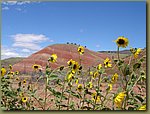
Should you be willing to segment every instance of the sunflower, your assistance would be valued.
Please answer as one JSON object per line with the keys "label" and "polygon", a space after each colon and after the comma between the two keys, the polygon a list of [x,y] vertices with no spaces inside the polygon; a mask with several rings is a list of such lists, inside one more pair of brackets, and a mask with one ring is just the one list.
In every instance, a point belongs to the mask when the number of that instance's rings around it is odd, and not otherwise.
{"label": "sunflower", "polygon": [[143,105],[137,110],[146,110],[146,104],[144,105]]}
{"label": "sunflower", "polygon": [[72,72],[75,73],[79,68],[78,62],[75,62],[72,66]]}
{"label": "sunflower", "polygon": [[100,102],[100,97],[101,96],[97,95],[97,92],[93,92],[92,95],[92,100],[94,103],[96,99],[96,102]]}
{"label": "sunflower", "polygon": [[40,67],[40,65],[35,64],[31,67],[35,70],[38,70]]}
{"label": "sunflower", "polygon": [[50,58],[49,57],[48,61],[54,63],[57,61],[57,55],[56,54],[52,54]]}
{"label": "sunflower", "polygon": [[70,82],[71,82],[74,77],[73,78],[74,74],[71,72],[70,71],[67,75],[67,81]]}
{"label": "sunflower", "polygon": [[75,83],[78,84],[79,80],[80,79],[76,79]]}
{"label": "sunflower", "polygon": [[100,63],[97,67],[97,70],[99,70],[103,67],[102,66]]}
{"label": "sunflower", "polygon": [[104,61],[104,65],[107,69],[107,67],[112,67],[112,64],[110,64],[111,60],[107,57]]}
{"label": "sunflower", "polygon": [[87,87],[91,89],[93,86],[92,82],[89,82],[87,85]]}
{"label": "sunflower", "polygon": [[71,58],[67,63],[68,63],[68,66],[72,66],[75,62],[75,60],[74,62]]}
{"label": "sunflower", "polygon": [[112,83],[116,83],[116,82],[118,78],[118,74],[116,72],[112,77],[111,79]]}
{"label": "sunflower", "polygon": [[119,37],[118,37],[117,41],[116,39],[115,41],[119,48],[120,47],[126,48],[127,47],[129,43],[128,38],[126,38],[123,36]]}
{"label": "sunflower", "polygon": [[78,84],[77,90],[80,92],[81,92],[83,88],[82,85],[83,84]]}
{"label": "sunflower", "polygon": [[16,77],[16,81],[19,81],[19,77]]}
{"label": "sunflower", "polygon": [[16,71],[15,74],[18,75],[19,73],[19,71]]}
{"label": "sunflower", "polygon": [[64,68],[64,66],[60,66],[59,70],[62,71]]}
{"label": "sunflower", "polygon": [[1,68],[1,76],[3,77],[6,73],[6,69],[4,68],[5,67]]}
{"label": "sunflower", "polygon": [[121,107],[123,101],[125,96],[126,96],[125,92],[120,92],[116,97],[114,100],[114,101],[117,106],[117,107]]}
{"label": "sunflower", "polygon": [[10,63],[9,68],[11,71],[12,69],[12,65]]}
{"label": "sunflower", "polygon": [[89,72],[90,76],[93,76],[93,72],[91,71]]}
{"label": "sunflower", "polygon": [[28,98],[26,97],[22,97],[22,102],[25,103],[27,102]]}
{"label": "sunflower", "polygon": [[79,54],[82,55],[84,52],[84,47],[83,46],[79,46],[78,49]]}
{"label": "sunflower", "polygon": [[22,83],[25,85],[26,84],[26,80],[24,79]]}
{"label": "sunflower", "polygon": [[142,51],[141,48],[136,49],[136,52],[134,54],[134,58],[137,58],[141,51]]}
{"label": "sunflower", "polygon": [[95,73],[94,71],[93,78],[95,79],[99,74],[99,72],[97,70]]}
{"label": "sunflower", "polygon": [[108,84],[109,89],[111,92],[112,88],[112,84]]}

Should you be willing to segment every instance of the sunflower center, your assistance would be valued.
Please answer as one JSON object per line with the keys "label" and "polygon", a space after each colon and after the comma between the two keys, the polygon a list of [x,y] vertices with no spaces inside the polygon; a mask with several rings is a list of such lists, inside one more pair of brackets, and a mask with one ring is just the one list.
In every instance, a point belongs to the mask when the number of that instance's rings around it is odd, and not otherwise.
{"label": "sunflower center", "polygon": [[77,67],[77,65],[75,63],[73,66],[73,69],[76,69]]}
{"label": "sunflower center", "polygon": [[26,100],[26,98],[23,99]]}
{"label": "sunflower center", "polygon": [[79,48],[79,52],[83,51],[81,50],[83,49]]}
{"label": "sunflower center", "polygon": [[35,69],[38,69],[38,66],[34,66]]}
{"label": "sunflower center", "polygon": [[108,62],[106,62],[106,65],[108,65]]}
{"label": "sunflower center", "polygon": [[118,42],[118,44],[124,44],[126,42],[122,39],[119,39]]}

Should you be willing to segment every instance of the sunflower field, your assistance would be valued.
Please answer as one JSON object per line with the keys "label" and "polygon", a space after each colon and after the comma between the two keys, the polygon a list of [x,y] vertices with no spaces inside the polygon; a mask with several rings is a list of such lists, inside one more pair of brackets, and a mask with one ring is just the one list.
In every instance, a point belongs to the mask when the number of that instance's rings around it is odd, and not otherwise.
{"label": "sunflower field", "polygon": [[[117,46],[117,58],[113,59],[107,57],[103,62],[91,68],[84,70],[82,63],[82,56],[84,56],[84,47],[80,45],[77,49],[79,56],[79,60],[77,61],[70,59],[66,64],[66,66],[60,66],[55,69],[51,69],[51,64],[57,63],[57,55],[53,54],[48,58],[46,68],[43,76],[39,70],[41,66],[37,64],[32,64],[34,65],[30,67],[33,69],[33,76],[21,76],[18,71],[13,72],[13,67],[11,64],[7,70],[3,66],[1,69],[1,108],[4,110],[107,110],[146,110],[146,72],[143,66],[143,62],[146,61],[144,57],[138,57],[143,50],[139,48],[130,48],[131,54],[128,61],[126,61],[120,57],[119,49],[127,47],[129,43],[128,38],[121,36],[116,39],[115,42]],[[107,76],[107,71],[112,71],[117,68],[117,72],[110,75],[112,76]]]}

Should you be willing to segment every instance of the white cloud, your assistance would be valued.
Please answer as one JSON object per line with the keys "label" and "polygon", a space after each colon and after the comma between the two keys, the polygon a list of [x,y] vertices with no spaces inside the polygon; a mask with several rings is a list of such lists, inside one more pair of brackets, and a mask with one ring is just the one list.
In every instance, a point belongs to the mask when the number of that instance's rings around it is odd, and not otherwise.
{"label": "white cloud", "polygon": [[9,7],[6,6],[1,9],[3,10],[9,10]]}
{"label": "white cloud", "polygon": [[2,45],[1,54],[1,59],[4,59],[12,57],[21,57],[19,53],[17,53],[14,49],[6,47],[3,47]]}
{"label": "white cloud", "polygon": [[14,35],[11,35],[12,39],[13,37],[14,43],[12,46],[15,47],[19,47],[28,49],[33,50],[40,50],[41,48],[40,43],[45,42],[43,41],[48,41],[49,40],[45,35],[39,34],[41,35],[31,34],[18,34]]}
{"label": "white cloud", "polygon": [[40,50],[41,49],[40,45],[36,44],[37,43],[32,43],[20,42],[16,42],[11,46],[16,47],[26,48],[32,50]]}
{"label": "white cloud", "polygon": [[20,51],[27,53],[32,52],[28,49],[23,49]]}
{"label": "white cloud", "polygon": [[2,0],[2,4],[7,5],[19,5],[28,4],[32,2],[30,1],[16,1],[12,0],[10,1]]}

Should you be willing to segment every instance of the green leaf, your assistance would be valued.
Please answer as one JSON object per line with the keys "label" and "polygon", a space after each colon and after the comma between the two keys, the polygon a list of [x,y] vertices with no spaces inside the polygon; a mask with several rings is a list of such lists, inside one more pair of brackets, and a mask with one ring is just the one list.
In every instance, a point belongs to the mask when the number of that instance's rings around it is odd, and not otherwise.
{"label": "green leaf", "polygon": [[128,110],[134,110],[136,108],[132,107],[128,107]]}
{"label": "green leaf", "polygon": [[133,65],[133,69],[134,71],[140,68],[141,67],[141,63],[136,63]]}
{"label": "green leaf", "polygon": [[58,76],[56,75],[51,75],[49,78],[50,81],[58,79]]}

